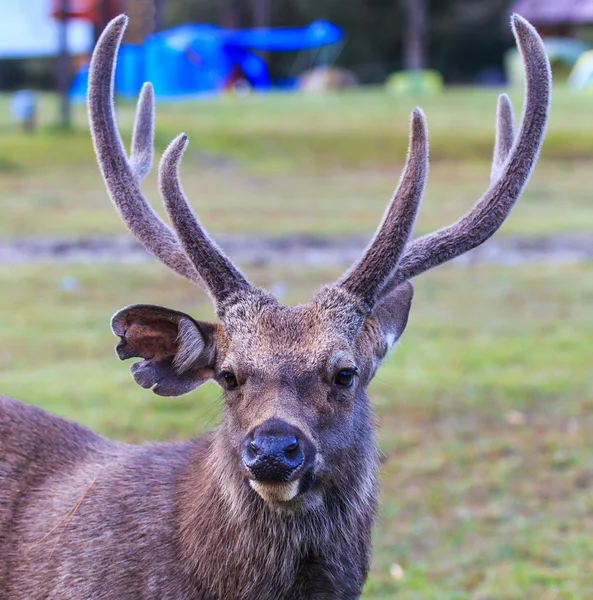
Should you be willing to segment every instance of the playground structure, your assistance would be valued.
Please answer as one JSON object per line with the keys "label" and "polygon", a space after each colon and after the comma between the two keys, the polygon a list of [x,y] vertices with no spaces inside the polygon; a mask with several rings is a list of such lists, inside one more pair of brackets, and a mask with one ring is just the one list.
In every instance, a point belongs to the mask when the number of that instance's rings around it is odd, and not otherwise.
{"label": "playground structure", "polygon": [[573,68],[567,81],[567,84],[572,90],[579,91],[589,87],[589,88],[593,87],[593,50],[589,50],[580,55]]}
{"label": "playground structure", "polygon": [[[573,91],[578,92],[588,89],[593,89],[593,49],[591,45],[580,41],[568,38],[544,38],[544,43],[548,57],[550,61],[554,78],[555,84],[564,84]],[[517,52],[513,49],[505,54],[504,60],[507,79],[511,85],[523,85],[523,76],[520,70],[520,58]]]}
{"label": "playground structure", "polygon": [[[550,61],[555,83],[564,82],[570,84],[573,79],[573,74],[581,58],[591,49],[590,45],[575,39],[569,38],[545,37],[543,40],[547,55]],[[523,74],[521,70],[521,60],[517,51],[513,48],[506,52],[504,58],[505,68],[507,79],[511,85],[523,85]]]}
{"label": "playground structure", "polygon": [[[327,21],[317,21],[306,27],[295,28],[229,30],[207,24],[186,24],[151,35],[141,45],[125,44],[120,50],[115,78],[115,89],[118,94],[129,97],[137,96],[143,83],[149,80],[153,82],[156,96],[161,99],[183,98],[202,94],[217,94],[232,87],[241,80],[257,91],[268,91],[272,86],[267,64],[257,52],[318,51],[323,48],[339,44],[343,38],[341,29]],[[82,67],[72,83],[71,96],[75,99],[83,99],[87,94],[88,64]]]}

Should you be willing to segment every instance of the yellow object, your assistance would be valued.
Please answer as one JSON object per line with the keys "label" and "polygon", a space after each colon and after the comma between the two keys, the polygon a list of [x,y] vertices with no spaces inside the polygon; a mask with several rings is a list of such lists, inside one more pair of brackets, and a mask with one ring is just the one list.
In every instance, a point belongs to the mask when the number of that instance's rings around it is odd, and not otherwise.
{"label": "yellow object", "polygon": [[589,50],[581,54],[569,75],[567,83],[568,87],[576,91],[579,91],[592,86],[593,82],[593,50]]}
{"label": "yellow object", "polygon": [[440,73],[434,70],[419,70],[415,71],[401,71],[391,74],[387,79],[385,85],[388,91],[397,95],[401,95],[413,93],[420,93],[431,94],[440,93],[443,89],[443,79]]}

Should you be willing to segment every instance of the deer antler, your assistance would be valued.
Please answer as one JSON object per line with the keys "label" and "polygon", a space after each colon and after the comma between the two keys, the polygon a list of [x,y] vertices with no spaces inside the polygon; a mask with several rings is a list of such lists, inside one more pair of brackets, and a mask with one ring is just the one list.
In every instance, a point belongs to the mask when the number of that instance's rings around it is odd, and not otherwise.
{"label": "deer antler", "polygon": [[[132,139],[132,150],[130,160],[126,155],[116,124],[113,99],[116,57],[128,19],[124,14],[110,22],[98,41],[91,60],[88,95],[89,118],[94,147],[108,192],[126,225],[146,249],[174,271],[205,289],[218,305],[228,299],[230,294],[252,288],[247,280],[207,235],[189,208],[181,190],[177,165],[182,153],[176,154],[170,150],[180,146],[178,137],[163,158],[161,169],[161,191],[170,216],[182,240],[183,248],[175,235],[154,211],[142,194],[139,184],[151,168],[153,156],[154,120],[154,96],[151,84],[145,84],[139,97]],[[191,250],[191,261],[184,251],[184,247]],[[180,218],[189,220],[180,226]],[[194,236],[195,240],[188,240],[187,235]]]}
{"label": "deer antler", "polygon": [[411,235],[424,189],[428,170],[428,142],[426,122],[423,114],[418,108],[412,113],[408,154],[405,166],[397,188],[372,241],[361,259],[339,280],[338,284],[363,301],[369,308],[373,306],[384,283],[397,264],[400,256]]}
{"label": "deer antler", "polygon": [[495,141],[490,180],[492,186],[500,176],[513,145],[515,137],[514,115],[511,101],[506,94],[501,94],[498,101]]}
{"label": "deer antler", "polygon": [[132,135],[130,162],[133,169],[139,182],[143,180],[150,171],[152,167],[154,151],[154,91],[151,83],[148,82],[143,85],[138,99]]}
{"label": "deer antler", "polygon": [[[539,154],[547,122],[551,80],[549,63],[542,42],[534,28],[517,14],[512,16],[512,26],[526,70],[526,97],[520,132],[515,136],[512,107],[506,94],[499,97],[496,135],[490,186],[473,208],[457,222],[443,229],[409,242],[424,188],[428,169],[428,145],[425,118],[418,108],[412,114],[408,157],[396,192],[372,241],[362,258],[336,283],[371,309],[382,296],[399,284],[468,251],[486,241],[501,225],[520,196]],[[142,194],[139,184],[149,171],[153,160],[154,114],[154,98],[151,84],[145,84],[140,95],[134,127],[130,160],[126,155],[115,121],[113,101],[113,84],[116,56],[128,18],[122,15],[111,22],[102,35],[93,54],[89,78],[89,113],[94,146],[109,194],[127,226],[144,246],[171,269],[206,289],[219,307],[237,293],[253,289],[247,280],[210,238],[193,213],[184,195],[179,178],[179,166],[187,141],[183,134],[174,140],[162,157],[159,173],[161,195],[177,236],[159,219]]]}
{"label": "deer antler", "polygon": [[546,126],[550,96],[551,77],[549,63],[542,42],[534,28],[520,16],[512,15],[512,26],[525,65],[526,77],[526,95],[523,119],[516,141],[512,107],[507,95],[501,95],[498,102],[496,136],[490,186],[471,211],[454,224],[408,243],[425,183],[428,161],[426,134],[424,120],[419,110],[413,114],[408,158],[398,188],[372,241],[361,259],[337,283],[366,304],[371,310],[378,299],[403,282],[464,253],[483,243],[499,228],[520,196],[539,154]]}
{"label": "deer antler", "polygon": [[221,303],[227,300],[238,291],[242,291],[252,288],[245,277],[219,249],[201,226],[188,203],[183,192],[179,176],[179,165],[187,144],[187,138],[186,134],[180,134],[169,146],[162,157],[159,169],[159,181],[161,193],[170,221],[175,229],[187,256],[189,257],[202,277],[209,289],[216,290],[216,300]]}
{"label": "deer antler", "polygon": [[523,18],[515,14],[511,20],[517,44],[523,59],[526,76],[526,93],[523,116],[518,135],[515,140],[511,103],[505,95],[501,96],[498,107],[498,124],[490,186],[481,198],[468,213],[452,225],[414,240],[407,246],[398,265],[383,288],[384,294],[403,282],[452,259],[480,245],[494,234],[504,221],[519,198],[537,160],[543,140],[547,122],[551,91],[551,75],[549,62],[541,39],[534,28]]}

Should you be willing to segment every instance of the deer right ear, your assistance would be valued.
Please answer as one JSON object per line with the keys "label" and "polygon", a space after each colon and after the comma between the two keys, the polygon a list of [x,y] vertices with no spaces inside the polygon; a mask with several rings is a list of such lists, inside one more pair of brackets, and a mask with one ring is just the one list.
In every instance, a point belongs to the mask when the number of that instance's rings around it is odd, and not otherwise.
{"label": "deer right ear", "polygon": [[389,352],[394,346],[399,339],[406,327],[413,297],[414,291],[413,285],[407,281],[385,294],[376,307],[373,314],[376,320],[379,324],[382,332],[385,352]]}
{"label": "deer right ear", "polygon": [[113,332],[121,338],[116,348],[117,355],[122,360],[138,356],[144,360],[132,364],[131,371],[136,382],[144,388],[151,388],[155,394],[163,396],[178,396],[190,392],[209,379],[213,378],[216,349],[217,326],[211,323],[195,321],[187,314],[153,305],[132,305],[121,310],[113,316],[111,324]]}

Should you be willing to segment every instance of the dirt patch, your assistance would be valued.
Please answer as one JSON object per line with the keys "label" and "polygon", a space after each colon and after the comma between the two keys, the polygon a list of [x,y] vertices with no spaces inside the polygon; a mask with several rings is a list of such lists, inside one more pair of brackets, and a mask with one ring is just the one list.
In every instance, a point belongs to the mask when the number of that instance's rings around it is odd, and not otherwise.
{"label": "dirt patch", "polygon": [[[217,241],[228,254],[242,264],[259,264],[348,265],[358,258],[370,239],[365,236],[319,238],[309,236],[295,235],[282,237],[242,236],[216,236]],[[142,262],[151,258],[144,248],[128,237],[102,237],[79,239],[23,239],[0,242],[0,263],[28,263],[54,261],[63,262]],[[593,260],[593,235],[574,234],[540,237],[500,236],[491,240],[456,260],[457,264],[496,263],[502,264],[549,263],[558,264]]]}

